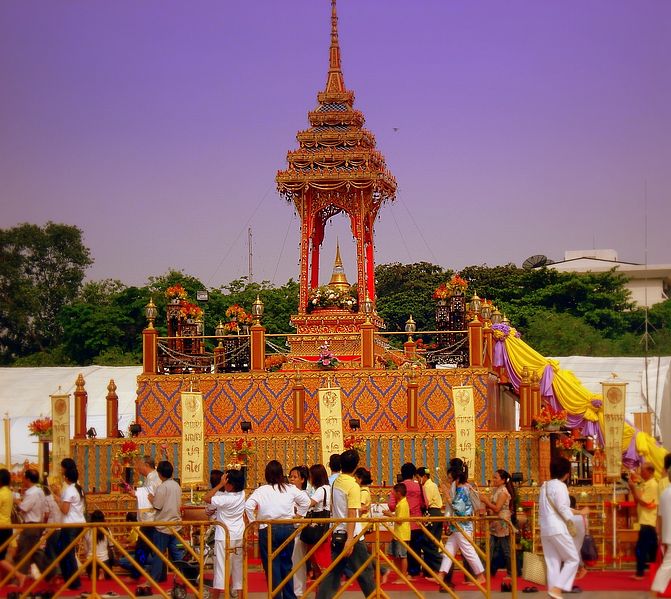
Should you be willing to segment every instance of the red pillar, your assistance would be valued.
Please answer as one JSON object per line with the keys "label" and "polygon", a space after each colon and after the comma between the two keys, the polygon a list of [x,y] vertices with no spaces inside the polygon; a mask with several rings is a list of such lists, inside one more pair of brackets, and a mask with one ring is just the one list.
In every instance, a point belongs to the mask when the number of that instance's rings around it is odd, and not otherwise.
{"label": "red pillar", "polygon": [[417,358],[416,349],[416,342],[412,341],[413,340],[409,340],[404,343],[404,351],[405,355],[409,360],[413,360]]}
{"label": "red pillar", "polygon": [[143,374],[157,374],[157,358],[158,336],[158,331],[151,325],[142,331],[143,344]]}
{"label": "red pillar", "polygon": [[371,232],[371,237],[366,246],[366,257],[367,287],[368,297],[375,303],[375,285],[374,262],[374,247]]}
{"label": "red pillar", "polygon": [[490,325],[483,328],[483,343],[484,361],[483,365],[493,370],[493,349],[494,339],[492,334],[492,330]]}
{"label": "red pillar", "polygon": [[375,328],[372,323],[367,322],[361,325],[360,329],[361,337],[361,368],[368,369],[374,368],[375,364],[374,347],[374,332]]}
{"label": "red pillar", "polygon": [[320,248],[313,238],[312,242],[311,257],[311,268],[310,289],[318,288],[319,280],[319,264]]}
{"label": "red pillar", "polygon": [[541,408],[540,381],[536,371],[533,371],[531,376],[530,385],[529,417],[529,427],[531,429],[533,417],[540,412]]}
{"label": "red pillar", "polygon": [[473,320],[468,323],[469,349],[469,359],[471,367],[481,367],[483,364],[483,331],[482,324],[477,316],[474,316]]}
{"label": "red pillar", "polygon": [[520,428],[527,430],[531,428],[531,421],[532,417],[531,412],[530,381],[528,368],[524,367],[522,372],[519,390],[520,404]]}
{"label": "red pillar", "polygon": [[108,393],[106,397],[106,438],[119,438],[118,430],[119,415],[118,402],[118,396],[116,392],[117,387],[113,379],[110,379],[107,389],[108,389]]}
{"label": "red pillar", "polygon": [[76,389],[74,393],[75,408],[74,429],[74,438],[82,439],[86,439],[87,423],[87,403],[88,395],[85,389],[85,381],[82,374],[80,373],[76,381]]}
{"label": "red pillar", "polygon": [[305,389],[300,378],[296,378],[293,388],[293,403],[294,425],[294,432],[301,433],[305,431],[304,420]]}
{"label": "red pillar", "polygon": [[251,336],[250,337],[250,370],[253,372],[261,372],[265,370],[265,327],[259,324],[254,324],[250,329]]}
{"label": "red pillar", "polygon": [[407,393],[407,412],[406,427],[408,431],[416,431],[418,427],[418,384],[413,372],[408,380]]}

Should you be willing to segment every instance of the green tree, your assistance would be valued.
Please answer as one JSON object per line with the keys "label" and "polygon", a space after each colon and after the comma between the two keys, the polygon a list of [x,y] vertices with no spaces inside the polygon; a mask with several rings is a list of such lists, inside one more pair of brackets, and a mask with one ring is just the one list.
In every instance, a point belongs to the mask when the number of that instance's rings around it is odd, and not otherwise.
{"label": "green tree", "polygon": [[375,270],[377,298],[377,310],[384,320],[389,331],[403,331],[408,318],[411,314],[416,322],[418,330],[431,330],[435,328],[435,305],[432,299],[432,295],[436,287],[441,283],[446,281],[452,273],[439,266],[425,262],[406,265],[398,263],[378,265]]}
{"label": "green tree", "polygon": [[48,222],[44,227],[25,223],[10,229],[0,230],[0,359],[6,362],[16,357],[55,347],[62,331],[58,316],[62,308],[70,303],[77,297],[87,268],[92,262],[89,250],[83,243],[81,230],[75,226]]}

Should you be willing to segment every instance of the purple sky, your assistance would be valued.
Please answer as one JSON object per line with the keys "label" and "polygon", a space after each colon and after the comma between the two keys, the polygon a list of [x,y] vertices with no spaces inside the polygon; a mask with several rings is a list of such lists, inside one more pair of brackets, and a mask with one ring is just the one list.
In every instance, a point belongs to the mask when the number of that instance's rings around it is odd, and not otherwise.
{"label": "purple sky", "polygon": [[[276,0],[167,2],[163,0],[68,1],[2,0],[0,8],[0,227],[51,220],[79,225],[95,260],[88,278],[117,278],[134,285],[175,266],[215,287],[247,273],[247,226],[254,228],[254,277],[282,284],[297,274],[299,220],[275,191],[274,176],[284,161],[326,81],[331,6],[328,0]],[[565,249],[614,248],[625,261],[644,262],[644,191],[647,182],[648,263],[671,263],[668,231],[671,215],[671,3],[667,0],[464,1],[338,0],[344,78],[399,183],[398,201],[382,208],[376,229],[376,263],[430,261],[455,269],[468,265],[518,263],[534,253],[561,259]],[[355,279],[351,235],[343,217],[336,217],[327,230],[323,277],[330,272],[335,236],[339,235],[350,283]]]}

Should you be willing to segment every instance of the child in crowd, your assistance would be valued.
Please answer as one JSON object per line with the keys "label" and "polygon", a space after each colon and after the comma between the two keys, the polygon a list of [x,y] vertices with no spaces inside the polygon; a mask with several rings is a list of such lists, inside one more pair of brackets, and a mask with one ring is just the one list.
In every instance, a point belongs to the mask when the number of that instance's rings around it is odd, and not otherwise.
{"label": "child in crowd", "polygon": [[[410,522],[396,522],[394,529],[394,538],[392,542],[392,556],[396,562],[401,575],[394,583],[399,584],[404,584],[408,571],[407,548],[403,542],[408,543],[411,538],[411,533]],[[407,489],[404,483],[397,483],[393,488],[394,496],[396,500],[396,504],[394,512],[388,510],[383,513],[387,516],[392,516],[400,520],[410,518],[410,511],[408,502],[406,498],[407,494]]]}
{"label": "child in crowd", "polygon": [[[89,530],[85,535],[83,541],[83,545],[87,560],[92,559],[94,550],[97,563],[97,571],[98,581],[105,578],[109,579],[110,575],[99,565],[104,564],[110,568],[113,564],[110,558],[110,553],[109,546],[110,542],[105,532],[109,533],[108,528],[99,528],[96,532],[96,545],[94,549],[93,544],[93,530]],[[104,513],[100,510],[94,510],[91,514],[90,523],[102,523],[106,522]],[[87,573],[90,579],[92,573],[92,562],[86,566]]]}

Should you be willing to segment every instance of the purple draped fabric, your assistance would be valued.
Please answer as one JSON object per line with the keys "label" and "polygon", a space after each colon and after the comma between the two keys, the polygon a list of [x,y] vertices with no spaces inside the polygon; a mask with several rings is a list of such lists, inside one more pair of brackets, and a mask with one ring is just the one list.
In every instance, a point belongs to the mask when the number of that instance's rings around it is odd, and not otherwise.
{"label": "purple draped fabric", "polygon": [[551,365],[549,363],[544,369],[544,370],[539,383],[541,396],[546,397],[554,397],[554,393],[552,385],[554,378],[554,371]]}
{"label": "purple draped fabric", "polygon": [[[585,420],[582,415],[572,414],[567,416],[567,424],[570,429],[578,428],[583,436],[592,436],[599,446],[604,446],[604,437],[598,421]],[[520,378],[516,373],[512,365],[504,342],[499,340],[495,342],[493,359],[495,367],[504,367],[508,378],[516,391],[519,392]],[[556,397],[553,388],[554,370],[551,364],[546,364],[539,382],[541,396],[547,401],[554,413],[564,409]],[[601,400],[592,400],[592,407],[597,408],[601,407]],[[634,444],[633,454],[636,459],[641,460],[636,453]]]}
{"label": "purple draped fabric", "polygon": [[504,366],[504,357],[507,353],[503,341],[497,340],[494,345],[493,362],[493,367],[500,367]]}
{"label": "purple draped fabric", "polygon": [[627,449],[623,454],[622,459],[622,464],[628,469],[635,469],[643,462],[636,450],[636,435],[639,431],[635,430],[631,440]]}

